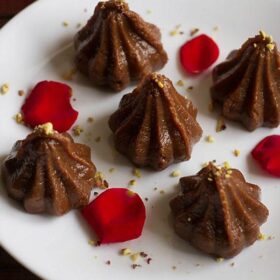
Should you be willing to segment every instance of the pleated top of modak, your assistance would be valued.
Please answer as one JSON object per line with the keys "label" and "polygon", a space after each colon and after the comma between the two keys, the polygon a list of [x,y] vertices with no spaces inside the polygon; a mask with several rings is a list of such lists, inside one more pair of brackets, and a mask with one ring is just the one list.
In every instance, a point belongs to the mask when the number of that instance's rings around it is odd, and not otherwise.
{"label": "pleated top of modak", "polygon": [[240,171],[235,169],[216,167],[211,163],[201,170],[197,175],[180,178],[181,194],[172,200],[170,204],[175,220],[174,224],[176,233],[196,248],[204,252],[218,257],[229,258],[235,256],[245,247],[254,243],[260,234],[260,227],[267,219],[269,213],[267,208],[260,201],[260,188],[256,185],[251,184],[247,182]]}
{"label": "pleated top of modak", "polygon": [[161,38],[160,30],[154,25],[146,22],[136,13],[130,10],[127,3],[117,0],[110,0],[105,2],[99,2],[95,9],[94,14],[85,27],[78,32],[75,38],[76,58],[76,63],[79,70],[90,78],[93,83],[100,86],[105,86],[117,91],[124,89],[132,80],[138,80],[147,74],[163,67],[166,63],[168,59],[160,40]]}
{"label": "pleated top of modak", "polygon": [[67,212],[73,208],[78,208],[88,204],[91,190],[94,185],[94,177],[96,170],[94,165],[91,160],[91,155],[90,148],[86,145],[75,143],[69,134],[65,133],[58,133],[52,129],[52,125],[50,123],[37,127],[25,140],[17,141],[10,154],[4,161],[2,168],[2,174],[6,188],[10,197],[23,203],[25,210],[30,213],[41,213],[46,212],[55,215],[61,215]]}
{"label": "pleated top of modak", "polygon": [[128,157],[134,164],[140,167],[149,166],[156,170],[162,170],[172,163],[190,159],[193,145],[199,140],[202,134],[202,130],[196,120],[197,110],[193,105],[191,101],[177,93],[171,81],[163,75],[153,73],[146,76],[134,91],[124,96],[121,101],[118,110],[112,114],[109,120],[109,125],[114,134],[114,140],[117,150]]}
{"label": "pleated top of modak", "polygon": [[280,122],[280,56],[276,44],[271,37],[261,31],[259,35],[248,39],[239,50],[233,52],[226,61],[216,66],[213,71],[213,79],[214,83],[211,89],[212,98],[214,102],[219,104],[222,108],[222,114],[228,119],[241,122],[250,132],[261,126],[272,127],[277,127]]}

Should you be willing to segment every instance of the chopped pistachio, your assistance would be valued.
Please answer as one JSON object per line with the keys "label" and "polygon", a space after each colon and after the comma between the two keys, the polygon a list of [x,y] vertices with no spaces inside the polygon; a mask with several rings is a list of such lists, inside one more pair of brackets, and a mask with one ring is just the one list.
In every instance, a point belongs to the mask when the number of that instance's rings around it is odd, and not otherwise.
{"label": "chopped pistachio", "polygon": [[266,46],[266,47],[269,51],[273,51],[275,46],[275,44],[273,43],[268,43]]}
{"label": "chopped pistachio", "polygon": [[8,83],[6,83],[2,85],[0,90],[2,95],[6,94],[6,92],[7,94],[10,89],[10,87]]}
{"label": "chopped pistachio", "polygon": [[228,161],[225,161],[223,164],[224,168],[226,169],[230,169],[231,167]]}
{"label": "chopped pistachio", "polygon": [[133,171],[133,175],[139,178],[141,178],[141,170],[136,168],[134,168]]}
{"label": "chopped pistachio", "polygon": [[200,31],[199,30],[198,28],[194,28],[190,30],[190,36],[193,36]]}
{"label": "chopped pistachio", "polygon": [[74,135],[76,136],[80,136],[80,134],[84,131],[82,127],[80,125],[76,125],[72,130]]}
{"label": "chopped pistachio", "polygon": [[129,256],[133,253],[132,252],[129,248],[124,248],[120,250],[120,255],[125,256]]}
{"label": "chopped pistachio", "polygon": [[192,92],[194,88],[193,86],[189,86],[186,90],[188,92]]}
{"label": "chopped pistachio", "polygon": [[130,257],[133,262],[136,262],[138,259],[140,255],[140,253],[135,253],[130,256]]}
{"label": "chopped pistachio", "polygon": [[64,27],[68,27],[69,25],[69,23],[67,21],[63,21],[62,24]]}
{"label": "chopped pistachio", "polygon": [[208,135],[208,137],[207,135],[205,139],[206,141],[206,142],[210,143],[214,143],[215,141],[214,137],[210,135]]}
{"label": "chopped pistachio", "polygon": [[171,172],[170,176],[173,177],[178,177],[182,174],[181,173],[179,170],[175,170]]}
{"label": "chopped pistachio", "polygon": [[15,121],[19,124],[23,124],[24,123],[23,116],[21,113],[17,113],[14,117]]}
{"label": "chopped pistachio", "polygon": [[115,172],[115,168],[110,168],[109,171],[111,173]]}
{"label": "chopped pistachio", "polygon": [[218,257],[220,258],[216,258],[216,262],[220,263],[224,261],[224,258]]}
{"label": "chopped pistachio", "polygon": [[262,240],[260,241],[267,240],[268,239],[267,235],[266,235],[262,233],[261,232],[258,236],[258,240]]}
{"label": "chopped pistachio", "polygon": [[48,136],[53,134],[54,132],[53,126],[52,123],[49,122],[41,125],[37,125],[39,126],[35,127],[35,131],[40,131],[44,133],[44,134]]}
{"label": "chopped pistachio", "polygon": [[178,80],[176,84],[179,86],[184,86],[184,81],[182,80]]}
{"label": "chopped pistachio", "polygon": [[26,93],[22,90],[19,90],[18,93],[19,96],[22,96]]}
{"label": "chopped pistachio", "polygon": [[233,151],[234,156],[237,157],[240,155],[240,150],[236,149]]}
{"label": "chopped pistachio", "polygon": [[136,180],[132,179],[134,180],[130,180],[129,183],[130,186],[134,186],[138,184],[137,183]]}

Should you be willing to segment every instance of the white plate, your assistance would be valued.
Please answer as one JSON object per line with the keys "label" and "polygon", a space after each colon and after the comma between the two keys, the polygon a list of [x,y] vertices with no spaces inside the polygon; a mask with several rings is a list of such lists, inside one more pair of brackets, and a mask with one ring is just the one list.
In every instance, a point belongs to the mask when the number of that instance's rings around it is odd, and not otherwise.
{"label": "white plate", "polygon": [[[148,197],[147,210],[147,219],[142,237],[135,241],[92,248],[87,242],[93,236],[76,210],[60,218],[25,214],[15,201],[9,200],[1,184],[0,191],[0,244],[22,263],[41,277],[49,279],[139,279],[146,277],[156,279],[255,279],[274,279],[279,274],[280,244],[279,202],[280,192],[279,180],[270,177],[260,170],[249,154],[254,145],[266,135],[277,133],[280,129],[259,129],[252,133],[245,131],[240,125],[229,123],[226,131],[215,134],[216,115],[208,112],[209,88],[211,81],[210,70],[196,78],[189,78],[178,69],[177,52],[179,47],[189,36],[189,30],[195,27],[214,37],[221,49],[220,62],[233,49],[262,29],[273,35],[276,41],[280,44],[279,19],[280,1],[241,0],[237,1],[157,0],[142,1],[130,0],[130,6],[147,20],[156,24],[161,28],[163,43],[169,55],[169,62],[162,72],[175,82],[180,79],[186,80],[187,84],[195,87],[194,92],[187,94],[199,108],[198,119],[204,130],[204,135],[212,134],[217,141],[212,144],[206,143],[203,139],[195,146],[191,161],[171,166],[161,173],[144,171],[134,189],[143,197]],[[232,260],[217,263],[210,257],[199,253],[174,234],[170,221],[169,199],[177,193],[176,185],[178,178],[168,177],[171,172],[178,169],[185,175],[195,174],[200,168],[202,163],[214,159],[219,163],[226,160],[243,171],[248,181],[258,184],[262,187],[262,199],[271,212],[268,221],[262,228],[262,232],[276,236],[274,240],[257,242]],[[17,91],[23,89],[27,91],[37,82],[44,79],[63,81],[60,76],[71,68],[73,57],[72,37],[77,31],[76,25],[80,22],[85,23],[92,13],[97,1],[79,0],[41,0],[24,11],[0,31],[0,84],[7,82],[12,86],[10,92],[4,96],[0,96],[0,157],[6,155],[16,140],[24,138],[30,131],[26,128],[15,123],[12,118],[19,110],[25,97],[18,97]],[[77,101],[72,103],[80,113],[77,123],[103,140],[99,143],[93,141],[89,144],[93,149],[93,159],[99,170],[103,171],[112,186],[127,186],[128,181],[133,179],[131,163],[121,156],[114,157],[112,151],[111,134],[107,124],[108,117],[116,109],[123,94],[132,91],[131,87],[118,94],[105,93],[91,86],[87,80],[79,75],[70,83]],[[135,251],[144,251],[152,257],[151,265],[139,260],[143,267],[132,270],[130,258],[118,256],[118,251],[126,246]],[[177,24],[181,24],[181,28],[186,34],[172,37],[168,34]],[[241,155],[237,159],[231,152],[236,148],[241,150]],[[96,120],[93,125],[87,124],[86,119],[92,115]],[[85,133],[75,140],[87,143]],[[115,167],[117,171],[111,175],[108,171],[110,167]],[[69,22],[68,28],[62,25],[63,20]],[[185,89],[177,88],[180,93],[185,94]],[[108,260],[112,261],[110,267],[104,263]],[[216,26],[220,27],[218,31],[212,30]],[[160,190],[165,190],[165,194],[160,194]],[[158,187],[158,191],[153,191],[154,187]]]}

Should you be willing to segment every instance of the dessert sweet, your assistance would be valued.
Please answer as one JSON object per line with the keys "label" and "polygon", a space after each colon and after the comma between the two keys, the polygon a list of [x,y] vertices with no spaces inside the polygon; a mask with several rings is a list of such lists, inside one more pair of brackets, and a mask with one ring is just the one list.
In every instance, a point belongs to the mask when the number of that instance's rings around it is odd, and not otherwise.
{"label": "dessert sweet", "polygon": [[227,118],[231,120],[241,122],[250,132],[261,126],[270,127],[277,127],[280,122],[280,58],[276,43],[272,39],[272,37],[267,35],[261,31],[259,35],[248,39],[239,50],[232,52],[226,61],[216,66],[213,71],[213,85],[211,89],[212,100],[222,108],[222,114]]}
{"label": "dessert sweet", "polygon": [[95,9],[94,14],[85,26],[77,34],[75,38],[76,60],[77,68],[83,73],[88,76],[93,83],[99,86],[105,86],[117,91],[124,89],[131,81],[138,80],[150,72],[160,69],[165,65],[168,59],[160,40],[161,38],[160,30],[154,25],[146,22],[136,13],[130,10],[127,3],[119,0],[110,0],[103,2],[99,2]]}
{"label": "dessert sweet", "polygon": [[51,122],[37,127],[25,140],[17,141],[8,157],[4,160],[2,168],[2,174],[6,189],[10,197],[22,203],[26,211],[30,213],[41,213],[45,212],[55,215],[61,215],[67,212],[73,208],[78,208],[88,204],[91,190],[94,185],[94,177],[96,170],[94,165],[91,161],[91,155],[90,148],[86,145],[75,143],[69,134],[54,131]]}
{"label": "dessert sweet", "polygon": [[136,165],[141,167],[145,166],[149,166],[156,170],[162,170],[172,163],[190,159],[193,145],[201,138],[202,130],[196,120],[197,110],[193,105],[191,101],[177,93],[171,81],[163,75],[152,73],[145,77],[133,92],[123,96],[116,112],[112,114],[109,120],[109,125],[114,135],[114,140],[116,148],[119,152],[125,155]]}
{"label": "dessert sweet", "polygon": [[145,206],[142,200],[138,194],[126,188],[110,188],[101,194],[82,210],[82,215],[97,235],[99,244],[105,244],[119,242],[123,242],[137,238],[141,236],[146,216]]}
{"label": "dessert sweet", "polygon": [[256,185],[246,182],[240,170],[223,167],[218,167],[210,163],[195,175],[181,178],[180,181],[181,193],[170,202],[170,206],[175,219],[174,227],[177,234],[196,248],[208,254],[224,258],[230,258],[238,254],[243,248],[252,244],[256,241],[260,233],[260,227],[267,219],[269,212],[267,208],[260,202],[260,188]]}

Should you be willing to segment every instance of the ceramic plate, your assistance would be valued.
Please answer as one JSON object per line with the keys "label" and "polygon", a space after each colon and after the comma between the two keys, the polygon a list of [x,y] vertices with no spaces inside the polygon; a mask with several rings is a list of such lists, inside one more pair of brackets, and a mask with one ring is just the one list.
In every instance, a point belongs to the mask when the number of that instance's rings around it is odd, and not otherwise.
{"label": "ceramic plate", "polygon": [[[237,1],[159,0],[140,1],[130,0],[130,7],[147,20],[160,26],[164,46],[169,56],[169,62],[161,72],[169,77],[175,83],[181,79],[186,82],[186,86],[177,88],[182,95],[187,95],[199,109],[198,119],[204,131],[204,137],[194,148],[190,161],[174,165],[161,172],[142,171],[142,177],[137,180],[137,185],[133,187],[143,198],[147,197],[147,219],[142,237],[130,242],[94,247],[88,244],[88,240],[93,239],[93,235],[76,210],[60,218],[25,213],[19,205],[8,198],[1,182],[0,195],[0,237],[1,245],[24,265],[43,278],[48,279],[141,279],[148,277],[152,279],[263,279],[264,273],[266,279],[274,279],[279,274],[280,244],[279,202],[280,192],[279,180],[269,176],[260,169],[250,156],[250,151],[259,140],[268,135],[278,133],[279,129],[268,129],[262,128],[250,134],[237,124],[227,122],[227,129],[219,133],[214,132],[218,115],[208,112],[209,88],[211,84],[211,69],[197,77],[188,77],[180,70],[177,57],[179,46],[189,38],[189,33],[192,28],[198,28],[215,39],[221,50],[219,61],[223,61],[231,50],[240,46],[250,36],[254,36],[261,28],[272,35],[276,42],[280,43],[279,20],[280,1],[241,0]],[[242,170],[248,181],[260,185],[262,189],[262,201],[268,206],[270,213],[268,221],[262,228],[263,233],[275,236],[274,240],[258,241],[233,259],[218,263],[212,258],[199,253],[174,234],[170,217],[169,200],[176,195],[178,178],[169,177],[171,171],[180,170],[183,175],[190,175],[196,173],[204,162],[215,159],[219,164],[227,160],[233,166]],[[74,53],[72,39],[79,23],[84,24],[91,15],[98,1],[78,0],[40,0],[21,13],[0,31],[0,84],[10,83],[10,92],[0,97],[0,157],[7,155],[16,140],[25,138],[30,130],[16,123],[12,117],[19,111],[24,99],[18,96],[18,90],[28,91],[40,80],[51,80],[64,81],[62,77],[72,67]],[[68,84],[72,87],[76,101],[71,103],[80,113],[77,123],[83,127],[85,132],[74,140],[90,145],[93,151],[92,158],[99,170],[103,172],[112,187],[126,187],[129,181],[134,178],[132,172],[133,167],[128,160],[114,152],[110,132],[107,123],[110,114],[115,111],[122,96],[132,90],[132,86],[117,94],[100,91],[92,86],[87,79],[78,74]],[[130,258],[119,255],[119,250],[126,247],[134,251],[144,251],[153,259],[149,265],[141,258],[137,261],[142,267],[132,270]],[[170,36],[170,31],[180,24],[182,35]],[[207,135],[212,135],[216,141],[210,145],[203,139]],[[234,157],[232,151],[238,148],[241,152],[240,157]],[[96,121],[91,125],[86,121],[91,115]],[[187,86],[193,86],[194,90],[189,93],[185,92]],[[93,141],[97,137],[102,137],[100,142]],[[109,172],[110,167],[117,170],[113,173]],[[61,24],[65,21],[69,23],[67,27]],[[111,265],[105,264],[110,259]]]}

